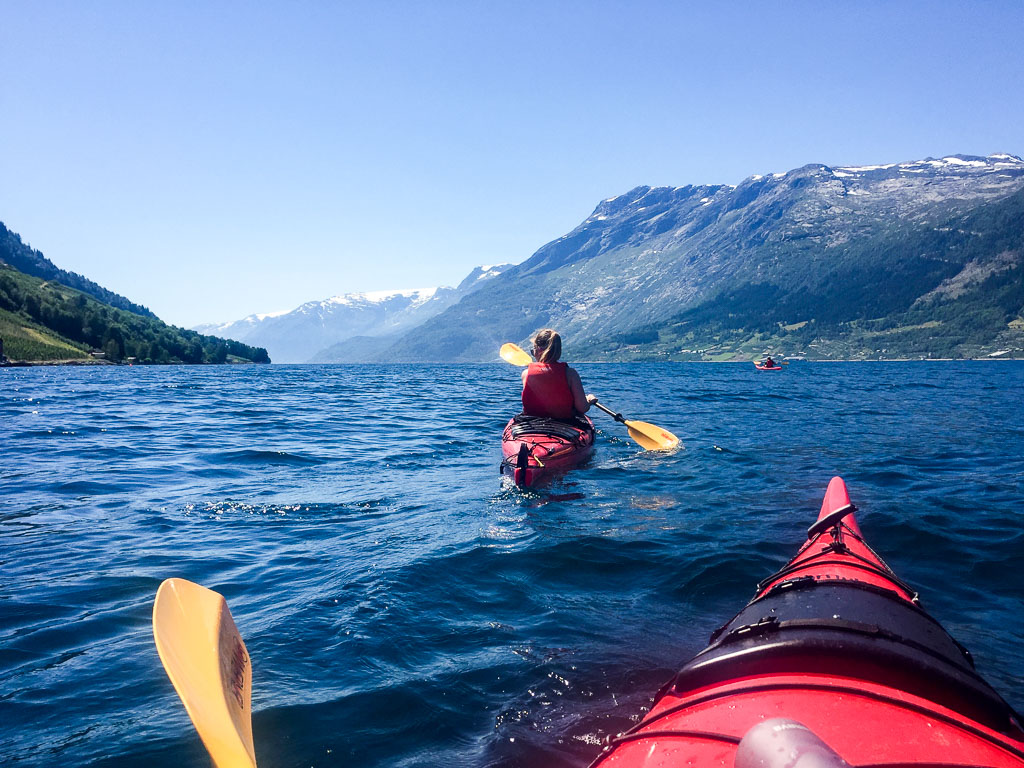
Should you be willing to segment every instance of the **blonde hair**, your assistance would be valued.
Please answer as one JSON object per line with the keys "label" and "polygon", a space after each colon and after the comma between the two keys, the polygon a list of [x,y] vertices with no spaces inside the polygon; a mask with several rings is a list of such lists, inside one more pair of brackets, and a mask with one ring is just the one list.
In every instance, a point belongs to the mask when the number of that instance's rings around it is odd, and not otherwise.
{"label": "blonde hair", "polygon": [[552,329],[543,329],[536,334],[533,341],[535,347],[539,354],[538,358],[539,362],[546,363],[557,362],[561,354],[561,339],[559,334]]}

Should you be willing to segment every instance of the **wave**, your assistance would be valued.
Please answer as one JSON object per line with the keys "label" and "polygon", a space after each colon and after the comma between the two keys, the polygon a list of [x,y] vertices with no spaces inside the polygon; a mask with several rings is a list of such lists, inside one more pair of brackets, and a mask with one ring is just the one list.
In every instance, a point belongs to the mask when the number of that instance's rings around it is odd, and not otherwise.
{"label": "wave", "polygon": [[284,451],[259,450],[254,449],[238,449],[203,455],[203,459],[212,464],[237,464],[290,465],[304,466],[323,464],[329,462],[327,458]]}

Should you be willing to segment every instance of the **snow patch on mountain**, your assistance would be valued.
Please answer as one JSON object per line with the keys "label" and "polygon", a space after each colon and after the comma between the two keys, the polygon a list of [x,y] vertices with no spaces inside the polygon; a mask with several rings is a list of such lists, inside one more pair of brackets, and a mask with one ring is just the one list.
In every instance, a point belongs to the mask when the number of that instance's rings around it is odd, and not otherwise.
{"label": "snow patch on mountain", "polygon": [[422,304],[437,295],[438,287],[431,288],[392,290],[352,293],[335,296],[325,300],[322,304],[326,305],[330,304],[339,305],[356,306],[368,304],[379,304],[397,298],[410,299],[413,304]]}
{"label": "snow patch on mountain", "polygon": [[937,159],[933,158],[908,162],[859,166],[846,166],[833,168],[831,173],[840,178],[844,178],[881,171],[888,171],[894,169],[901,173],[922,173],[928,171],[973,171],[988,172],[1011,169],[1018,170],[1024,169],[1024,160],[1017,156],[1004,153],[997,153],[984,158],[964,155],[952,155]]}

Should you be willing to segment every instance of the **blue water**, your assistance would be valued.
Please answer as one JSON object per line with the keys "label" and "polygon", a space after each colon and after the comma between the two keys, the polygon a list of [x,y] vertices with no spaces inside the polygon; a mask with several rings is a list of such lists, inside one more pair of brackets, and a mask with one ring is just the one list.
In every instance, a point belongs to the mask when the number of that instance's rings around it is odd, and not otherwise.
{"label": "blue water", "polygon": [[1024,363],[793,364],[782,374],[759,373],[750,365],[579,365],[587,389],[627,416],[663,425],[682,437],[686,449],[667,455],[643,453],[611,419],[597,413],[598,449],[591,463],[538,493],[504,487],[498,473],[500,429],[517,407],[518,370],[505,365],[364,367],[354,366],[32,368],[0,370],[0,754],[8,766],[208,766],[208,761],[156,656],[150,628],[151,601],[162,578],[181,575],[224,593],[253,658],[256,750],[263,766],[583,766],[598,753],[600,741],[634,722],[660,684],[752,595],[754,584],[794,553],[833,474],[846,478],[866,535],[899,574],[921,591],[924,604],[975,655],[979,670],[1018,709],[1024,708],[1024,511]]}

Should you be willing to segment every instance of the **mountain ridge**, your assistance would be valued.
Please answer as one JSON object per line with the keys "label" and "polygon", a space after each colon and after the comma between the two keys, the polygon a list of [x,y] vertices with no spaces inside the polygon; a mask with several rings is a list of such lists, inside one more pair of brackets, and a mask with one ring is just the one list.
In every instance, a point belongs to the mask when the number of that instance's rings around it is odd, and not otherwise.
{"label": "mountain ridge", "polygon": [[[266,347],[276,362],[350,362],[364,359],[366,350],[389,345],[404,332],[413,328],[475,291],[508,269],[510,264],[476,266],[456,287],[443,286],[418,289],[400,289],[339,294],[326,299],[307,302],[290,311],[249,315],[241,320],[219,325],[207,324],[194,327],[196,331],[206,333],[214,332],[239,341]],[[354,360],[349,348],[359,350]],[[382,339],[372,344],[363,339]]]}
{"label": "mountain ridge", "polygon": [[40,252],[23,242],[20,235],[10,230],[0,221],[0,262],[6,263],[25,274],[47,280],[54,280],[69,287],[77,289],[101,302],[145,317],[156,318],[155,314],[147,308],[107,289],[77,273],[61,269]]}
{"label": "mountain ridge", "polygon": [[144,364],[255,362],[270,363],[266,351],[233,341],[202,335],[165,324],[157,318],[145,316],[106,304],[83,292],[53,280],[45,280],[22,272],[3,262],[0,266],[0,343],[4,358],[16,363],[65,362],[136,362]]}
{"label": "mountain ridge", "polygon": [[[538,327],[555,325],[574,349],[592,354],[602,347],[601,340],[658,326],[724,292],[746,285],[791,283],[809,286],[831,281],[834,270],[850,258],[877,272],[877,258],[863,248],[908,237],[905,231],[935,228],[1007,197],[1024,187],[1024,162],[1018,156],[1000,153],[984,157],[957,155],[884,165],[833,167],[812,163],[782,174],[752,175],[736,186],[639,187],[599,203],[591,215],[569,233],[541,247],[533,256],[415,330],[415,338],[401,338],[378,355],[377,360],[422,361],[456,359],[475,361],[492,359],[501,341],[524,341]],[[665,359],[666,349],[650,348],[651,359]],[[724,354],[747,355],[749,350],[734,345]],[[693,359],[681,345],[672,359]],[[955,253],[939,257],[956,261]],[[596,359],[611,359],[605,351]]]}
{"label": "mountain ridge", "polygon": [[148,310],[76,273],[60,269],[40,252],[25,244],[19,235],[0,223],[0,363],[87,362],[190,363],[269,362],[266,351],[233,341],[202,335],[166,324]]}

